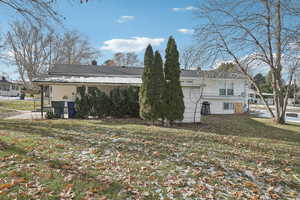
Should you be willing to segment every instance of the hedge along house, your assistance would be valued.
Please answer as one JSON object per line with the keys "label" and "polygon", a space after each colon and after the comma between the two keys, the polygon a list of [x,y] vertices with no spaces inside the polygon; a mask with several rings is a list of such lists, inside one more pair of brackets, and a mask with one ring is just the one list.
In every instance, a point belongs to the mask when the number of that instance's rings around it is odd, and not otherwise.
{"label": "hedge along house", "polygon": [[[184,96],[185,109],[183,122],[200,122],[201,108],[205,106],[209,113],[214,114],[225,114],[242,113],[248,102],[248,82],[242,74],[226,72],[215,70],[204,71],[198,70],[181,70],[181,84]],[[41,87],[42,91],[41,105],[43,106],[45,88],[47,89],[50,102],[74,102],[77,95],[77,90],[79,87],[86,86],[86,92],[91,87],[95,87],[108,94],[113,88],[118,87],[140,86],[142,82],[141,78],[143,71],[143,67],[107,66],[85,65],[54,65],[49,71],[47,75],[41,76],[33,81],[37,85]],[[43,108],[40,109],[43,113]]]}

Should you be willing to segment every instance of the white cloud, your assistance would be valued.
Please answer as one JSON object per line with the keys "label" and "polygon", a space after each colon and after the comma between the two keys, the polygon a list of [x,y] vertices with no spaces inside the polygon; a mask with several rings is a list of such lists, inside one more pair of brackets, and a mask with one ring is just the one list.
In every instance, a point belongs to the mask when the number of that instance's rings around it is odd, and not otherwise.
{"label": "white cloud", "polygon": [[177,29],[178,32],[185,34],[193,34],[194,32],[194,30],[193,29],[189,29],[181,28],[182,29]]}
{"label": "white cloud", "polygon": [[172,10],[176,12],[181,11],[193,11],[198,10],[198,8],[193,6],[186,6],[188,7],[178,8],[172,8]]}
{"label": "white cloud", "polygon": [[115,21],[118,23],[125,23],[134,19],[136,18],[133,16],[122,16],[120,17]]}
{"label": "white cloud", "polygon": [[156,38],[138,37],[134,37],[130,39],[113,39],[105,41],[103,47],[102,45],[101,50],[108,50],[114,52],[139,52],[143,50],[147,47],[148,44],[151,44],[153,46],[159,46],[164,40],[164,38]]}

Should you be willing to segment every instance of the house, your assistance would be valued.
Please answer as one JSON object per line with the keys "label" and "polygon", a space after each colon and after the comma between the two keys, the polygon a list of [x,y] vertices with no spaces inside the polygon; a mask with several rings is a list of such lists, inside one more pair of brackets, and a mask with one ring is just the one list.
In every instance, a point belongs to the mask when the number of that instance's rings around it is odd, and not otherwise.
{"label": "house", "polygon": [[17,82],[9,81],[3,76],[2,76],[0,80],[0,96],[6,96],[13,97],[20,96],[21,92],[21,84]]}
{"label": "house", "polygon": [[[199,122],[201,113],[202,103],[207,107],[211,114],[231,114],[244,112],[244,108],[247,106],[248,98],[247,90],[248,86],[248,82],[242,74],[238,73],[233,73],[216,70],[203,71],[199,70],[181,70],[181,84],[184,96],[185,110],[183,122]],[[141,77],[144,69],[140,67],[131,67],[83,65],[54,65],[48,73],[34,80],[35,84],[47,89],[50,101],[62,101],[66,102],[75,101],[77,94],[77,88],[84,85],[88,87],[96,87],[108,94],[113,88],[117,87],[140,86],[142,83]]]}
{"label": "house", "polygon": [[[251,104],[255,104],[264,105],[264,102],[260,97],[257,91],[253,89],[249,88],[248,93],[249,103]],[[262,95],[266,101],[269,105],[274,105],[273,94],[271,93],[262,93]]]}

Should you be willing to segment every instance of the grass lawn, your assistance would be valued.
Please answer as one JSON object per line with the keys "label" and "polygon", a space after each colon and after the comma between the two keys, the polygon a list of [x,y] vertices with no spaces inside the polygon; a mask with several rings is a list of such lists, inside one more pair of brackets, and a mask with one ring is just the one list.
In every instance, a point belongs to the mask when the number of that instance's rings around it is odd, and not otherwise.
{"label": "grass lawn", "polygon": [[4,109],[18,110],[22,110],[33,111],[35,107],[35,109],[36,109],[40,107],[40,101],[35,101],[19,100],[0,100],[0,110],[1,108]]}
{"label": "grass lawn", "polygon": [[0,114],[2,113],[6,113],[15,112],[13,110],[5,108],[6,107],[0,107]]}
{"label": "grass lawn", "polygon": [[182,125],[175,128],[168,128],[149,126],[138,120],[112,120],[108,121],[86,120],[54,120],[50,121],[0,120],[0,199],[127,199],[279,199],[299,199],[300,183],[300,126],[294,124],[284,125],[273,125],[270,120],[254,118],[246,115],[236,115],[234,116],[208,116],[199,128],[189,125]]}

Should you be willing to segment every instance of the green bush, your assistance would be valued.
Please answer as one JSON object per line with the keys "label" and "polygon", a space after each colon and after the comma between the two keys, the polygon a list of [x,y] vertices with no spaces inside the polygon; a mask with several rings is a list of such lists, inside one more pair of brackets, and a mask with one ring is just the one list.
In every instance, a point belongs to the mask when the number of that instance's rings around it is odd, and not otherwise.
{"label": "green bush", "polygon": [[88,118],[88,117],[90,113],[90,109],[89,98],[87,94],[86,96],[85,90],[86,90],[85,86],[83,86],[78,88],[79,97],[76,98],[75,102],[76,116],[74,117],[78,118],[82,118],[83,119]]}
{"label": "green bush", "polygon": [[88,116],[92,116],[96,117],[101,118],[109,116],[116,117],[139,117],[138,87],[116,88],[111,91],[109,96],[95,87],[89,87],[87,95],[85,92],[85,87],[78,88],[79,97],[77,97],[75,102],[76,116],[78,118],[88,118]]}
{"label": "green bush", "polygon": [[139,95],[138,97],[139,92],[139,88],[137,87],[129,87],[127,90],[128,95],[127,96],[127,103],[128,109],[127,114],[131,117],[139,117]]}
{"label": "green bush", "polygon": [[89,91],[90,115],[92,116],[102,118],[110,115],[111,109],[112,107],[110,98],[103,92],[96,88],[94,88]]}
{"label": "green bush", "polygon": [[24,100],[25,98],[25,93],[21,93],[20,98],[20,100]]}
{"label": "green bush", "polygon": [[117,88],[113,89],[110,93],[110,97],[112,104],[112,110],[111,115],[114,117],[138,117],[139,115],[138,93],[138,88],[136,87],[131,87],[127,88]]}
{"label": "green bush", "polygon": [[116,88],[112,90],[111,90],[110,94],[110,98],[112,103],[112,107],[111,114],[113,117],[121,117],[123,114],[124,113],[122,104],[123,102],[121,95],[122,96],[120,89],[121,90],[120,88]]}
{"label": "green bush", "polygon": [[48,110],[46,113],[46,117],[45,115],[46,119],[54,119],[55,118],[54,114],[52,110]]}

